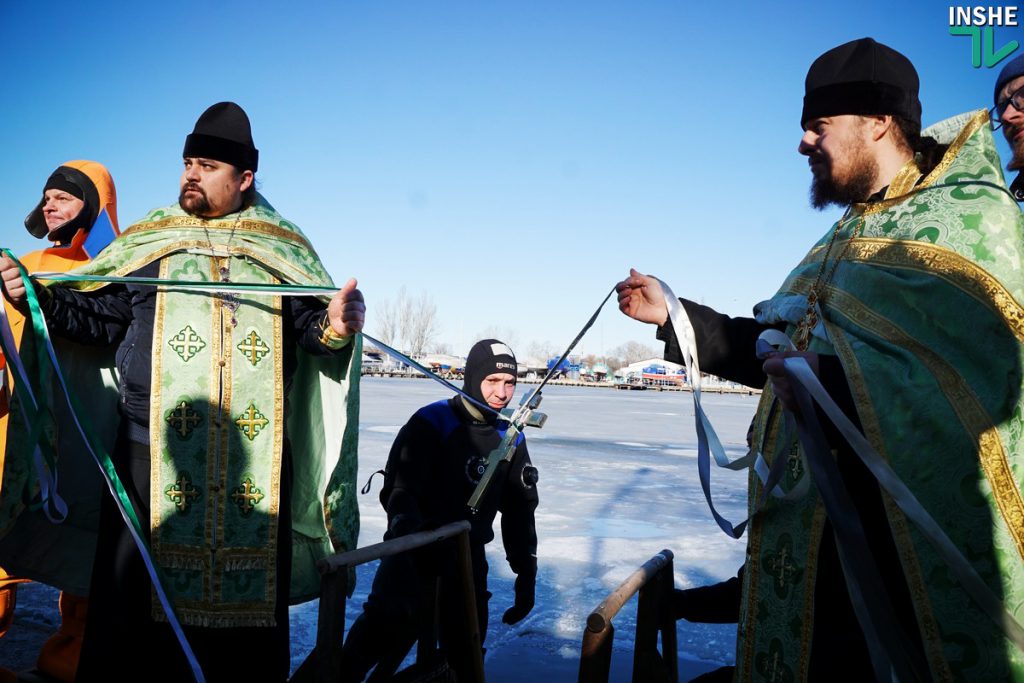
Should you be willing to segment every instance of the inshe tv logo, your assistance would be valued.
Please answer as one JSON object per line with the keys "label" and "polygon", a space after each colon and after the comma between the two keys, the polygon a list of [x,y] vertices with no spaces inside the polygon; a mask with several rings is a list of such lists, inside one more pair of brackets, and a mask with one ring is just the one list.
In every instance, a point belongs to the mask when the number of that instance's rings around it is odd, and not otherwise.
{"label": "inshe tv logo", "polygon": [[972,40],[972,67],[979,68],[983,63],[986,68],[993,67],[1014,52],[1020,45],[1015,39],[995,50],[994,28],[998,26],[1003,27],[1018,27],[1019,8],[1014,6],[971,6],[965,7],[949,6],[949,34],[956,36],[970,36]]}

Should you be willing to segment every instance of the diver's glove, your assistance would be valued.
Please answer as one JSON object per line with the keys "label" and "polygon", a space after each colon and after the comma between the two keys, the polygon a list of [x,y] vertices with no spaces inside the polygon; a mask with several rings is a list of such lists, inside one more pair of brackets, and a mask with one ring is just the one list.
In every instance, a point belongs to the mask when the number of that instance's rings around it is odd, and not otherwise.
{"label": "diver's glove", "polygon": [[535,602],[535,593],[537,570],[537,562],[536,557],[531,557],[518,570],[514,586],[515,600],[513,606],[506,610],[502,618],[503,622],[510,625],[518,623],[533,609]]}

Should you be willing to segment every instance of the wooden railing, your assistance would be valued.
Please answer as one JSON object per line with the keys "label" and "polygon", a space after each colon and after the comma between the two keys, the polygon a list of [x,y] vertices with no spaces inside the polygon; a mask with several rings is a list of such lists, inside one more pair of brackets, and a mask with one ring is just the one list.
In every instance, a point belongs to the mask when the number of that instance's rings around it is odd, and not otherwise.
{"label": "wooden railing", "polygon": [[[678,676],[676,625],[672,611],[673,581],[673,553],[666,548],[649,560],[622,583],[588,616],[583,638],[578,681],[582,683],[606,683],[609,679],[614,631],[612,620],[633,595],[639,592],[632,680],[636,683],[676,683]],[[659,632],[661,637],[661,650],[657,649]]]}
{"label": "wooden railing", "polygon": [[[455,537],[456,569],[463,598],[458,608],[462,611],[468,639],[459,652],[449,653],[449,657],[463,658],[460,663],[450,662],[454,668],[470,672],[470,681],[484,683],[481,636],[479,632],[469,542],[470,522],[463,520],[429,531],[419,532],[328,557],[318,563],[321,582],[317,637],[315,648],[291,678],[292,683],[327,683],[339,680],[342,672],[342,652],[345,630],[346,597],[349,591],[349,568],[389,556],[409,551]],[[436,642],[436,623],[437,581],[426,581],[421,596],[421,630],[417,651],[417,661],[422,661],[433,652]]]}

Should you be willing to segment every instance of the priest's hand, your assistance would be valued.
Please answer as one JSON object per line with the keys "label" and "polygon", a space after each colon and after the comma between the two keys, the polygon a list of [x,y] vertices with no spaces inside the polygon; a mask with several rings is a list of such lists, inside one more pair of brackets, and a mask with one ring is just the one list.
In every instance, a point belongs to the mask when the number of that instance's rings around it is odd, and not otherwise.
{"label": "priest's hand", "polygon": [[338,336],[348,337],[362,331],[365,320],[365,307],[364,298],[357,286],[356,278],[350,278],[345,284],[333,297],[328,305],[328,317],[331,328]]}
{"label": "priest's hand", "polygon": [[792,387],[783,367],[783,360],[788,357],[804,357],[814,374],[818,375],[819,366],[818,353],[806,351],[775,352],[766,359],[763,365],[763,370],[767,374],[772,386],[773,392],[785,408],[791,412],[796,413],[799,409],[793,393]]}
{"label": "priest's hand", "polygon": [[2,277],[2,286],[4,295],[17,309],[24,309],[26,302],[26,289],[17,262],[9,257],[4,256],[0,258],[0,277]]}
{"label": "priest's hand", "polygon": [[668,312],[660,284],[656,278],[642,274],[631,268],[629,277],[616,284],[619,308],[626,315],[639,321],[659,325],[664,325],[668,318]]}

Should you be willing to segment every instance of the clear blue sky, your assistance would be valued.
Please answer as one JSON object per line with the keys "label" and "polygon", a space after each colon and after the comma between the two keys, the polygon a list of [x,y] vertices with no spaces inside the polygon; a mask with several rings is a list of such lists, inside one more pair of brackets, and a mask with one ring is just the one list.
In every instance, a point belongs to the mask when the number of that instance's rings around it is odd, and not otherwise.
{"label": "clear blue sky", "polygon": [[[807,162],[796,153],[804,75],[816,55],[842,42],[869,35],[904,52],[920,70],[925,124],[989,104],[996,70],[970,66],[970,39],[948,35],[948,3],[891,1],[703,3],[655,0],[631,2],[303,2],[43,3],[9,0],[0,5],[0,140],[4,161],[0,169],[0,243],[20,253],[37,247],[21,225],[51,171],[64,160],[84,158],[105,162],[116,180],[122,227],[176,198],[183,140],[201,111],[214,102],[233,99],[248,110],[260,156],[260,189],[282,214],[303,227],[337,282],[355,274],[368,300],[368,332],[374,333],[373,302],[395,297],[399,287],[430,294],[438,307],[442,339],[462,354],[484,329],[509,329],[521,355],[533,340],[563,348],[630,265],[663,278],[679,293],[736,316],[770,294],[837,214],[809,209]],[[630,339],[654,345],[653,329],[626,319],[610,304],[581,348],[599,354]],[[1020,27],[996,30],[997,44],[1024,37]]]}

